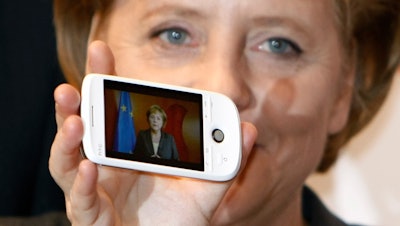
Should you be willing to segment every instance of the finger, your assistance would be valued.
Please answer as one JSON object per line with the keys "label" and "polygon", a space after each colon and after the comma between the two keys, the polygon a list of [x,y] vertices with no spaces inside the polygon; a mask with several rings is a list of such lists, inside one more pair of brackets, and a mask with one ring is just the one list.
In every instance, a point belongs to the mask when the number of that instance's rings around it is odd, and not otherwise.
{"label": "finger", "polygon": [[78,166],[82,158],[79,150],[83,134],[83,125],[81,120],[79,116],[73,115],[65,120],[61,128],[57,133],[52,146],[49,161],[49,169],[52,176],[65,193],[65,194],[69,194],[70,189],[77,173]]}
{"label": "finger", "polygon": [[258,135],[258,132],[256,128],[253,124],[245,122],[242,122],[241,126],[242,132],[242,153],[241,168],[242,170],[245,166],[250,155],[250,154]]}
{"label": "finger", "polygon": [[61,128],[64,122],[65,118],[69,117],[68,116],[77,114],[79,110],[80,100],[80,95],[78,91],[72,86],[68,84],[61,84],[56,88],[54,92],[54,96],[56,112],[56,120],[58,128]]}
{"label": "finger", "polygon": [[104,42],[100,41],[94,41],[89,45],[88,50],[87,59],[86,72],[87,73],[94,73],[105,74],[114,75],[116,74],[115,69],[115,64],[114,57],[111,50]]}
{"label": "finger", "polygon": [[73,186],[71,190],[70,199],[70,213],[74,224],[85,225],[91,225],[95,222],[97,217],[99,216],[100,204],[98,193],[96,189],[97,178],[98,176],[97,166],[93,163],[88,160],[83,160],[79,166],[79,171],[74,182]]}
{"label": "finger", "polygon": [[[212,225],[225,225],[226,223],[231,221],[232,215],[236,211],[240,212],[240,208],[245,202],[240,202],[244,199],[247,190],[243,188],[243,176],[246,172],[246,165],[255,144],[258,134],[256,127],[252,123],[242,122],[241,126],[242,130],[242,158],[241,167],[237,177],[233,180],[230,188],[214,213],[211,222]],[[253,182],[250,186],[254,185]]]}

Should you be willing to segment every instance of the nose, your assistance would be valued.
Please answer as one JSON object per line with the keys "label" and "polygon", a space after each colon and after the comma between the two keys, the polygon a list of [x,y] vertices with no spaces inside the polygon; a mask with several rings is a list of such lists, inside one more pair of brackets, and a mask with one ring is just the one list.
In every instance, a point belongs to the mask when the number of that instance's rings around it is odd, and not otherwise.
{"label": "nose", "polygon": [[231,56],[229,57],[223,57],[216,55],[213,57],[206,57],[206,60],[201,65],[201,71],[196,77],[195,81],[192,81],[192,87],[220,93],[225,95],[232,99],[236,105],[239,111],[243,110],[250,104],[251,100],[251,90],[249,87],[249,82],[246,78],[246,67],[244,63],[239,60],[235,60],[235,58]]}

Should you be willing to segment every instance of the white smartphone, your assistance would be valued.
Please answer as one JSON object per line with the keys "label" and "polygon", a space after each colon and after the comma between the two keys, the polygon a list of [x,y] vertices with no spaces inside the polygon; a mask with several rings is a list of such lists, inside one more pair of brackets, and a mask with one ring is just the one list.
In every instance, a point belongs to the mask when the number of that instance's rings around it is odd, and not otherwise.
{"label": "white smartphone", "polygon": [[95,74],[90,74],[85,76],[82,86],[81,116],[84,123],[83,150],[87,158],[95,163],[110,166],[170,175],[195,178],[216,181],[224,181],[232,179],[238,172],[241,160],[241,129],[238,111],[234,103],[227,97],[221,94],[207,91],[107,75]]}

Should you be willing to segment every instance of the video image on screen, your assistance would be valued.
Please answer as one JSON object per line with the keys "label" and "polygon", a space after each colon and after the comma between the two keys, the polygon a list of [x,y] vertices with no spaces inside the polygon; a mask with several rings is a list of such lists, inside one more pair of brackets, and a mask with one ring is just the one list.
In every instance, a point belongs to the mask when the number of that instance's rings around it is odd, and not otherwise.
{"label": "video image on screen", "polygon": [[106,80],[104,81],[105,129],[106,155],[108,157],[142,162],[176,167],[195,170],[204,171],[202,115],[202,96],[198,94],[189,93],[178,91]]}

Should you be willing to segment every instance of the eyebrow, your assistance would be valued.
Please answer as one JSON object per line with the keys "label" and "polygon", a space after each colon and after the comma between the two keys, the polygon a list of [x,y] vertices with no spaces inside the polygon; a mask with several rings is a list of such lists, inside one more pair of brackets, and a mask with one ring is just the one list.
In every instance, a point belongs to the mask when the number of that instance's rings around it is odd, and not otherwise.
{"label": "eyebrow", "polygon": [[173,14],[179,16],[187,17],[202,18],[206,17],[206,15],[199,12],[199,10],[192,9],[192,8],[180,5],[174,4],[163,4],[163,5],[156,7],[152,7],[139,19],[148,19],[155,16],[159,16],[167,13],[169,14]]}
{"label": "eyebrow", "polygon": [[305,24],[295,20],[289,17],[270,17],[260,16],[252,19],[252,25],[254,26],[258,26],[279,27],[289,27],[296,30],[301,32],[302,33],[307,33],[309,32],[307,28],[310,27]]}

